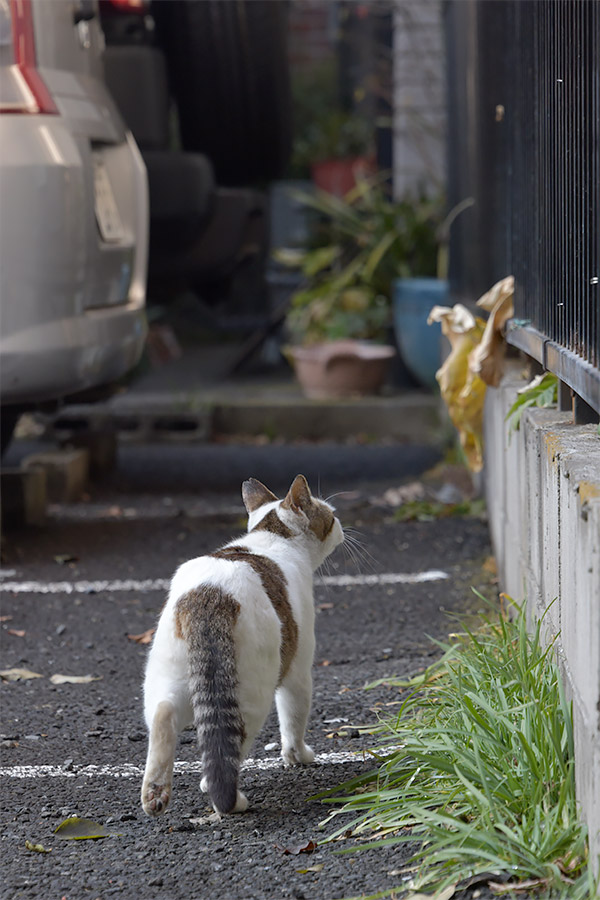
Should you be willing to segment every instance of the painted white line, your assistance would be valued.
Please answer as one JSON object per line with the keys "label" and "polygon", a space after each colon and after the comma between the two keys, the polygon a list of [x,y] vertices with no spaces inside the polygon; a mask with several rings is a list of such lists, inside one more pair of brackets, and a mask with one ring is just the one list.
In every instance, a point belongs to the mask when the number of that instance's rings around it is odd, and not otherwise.
{"label": "painted white line", "polygon": [[107,592],[113,593],[134,591],[138,592],[167,591],[170,585],[170,579],[161,578],[140,580],[133,579],[115,580],[78,581],[74,582],[65,581],[55,582],[25,581],[4,582],[0,583],[0,592],[11,593],[25,593],[42,594],[71,593],[93,594]]}
{"label": "painted white line", "polygon": [[[41,582],[42,581],[16,581],[0,582],[0,593],[58,594],[63,593],[69,594],[76,593],[88,594],[130,592],[166,592],[169,588],[171,579],[159,578],[140,580],[133,579],[115,580]],[[315,579],[315,586],[363,586],[401,584],[415,584],[448,579],[449,574],[441,570],[428,570],[423,572],[407,573],[388,573],[361,575],[340,575],[319,577]]]}
{"label": "painted white line", "polygon": [[[134,764],[108,765],[91,765],[73,765],[66,768],[59,765],[38,765],[11,766],[0,768],[0,777],[21,779],[94,777],[115,778],[140,778],[143,774],[143,768]],[[322,765],[333,765],[364,762],[375,764],[377,759],[365,752],[349,752],[339,751],[316,754],[316,763]],[[251,771],[263,771],[283,768],[282,759],[278,756],[260,759],[248,758],[242,765],[242,770]],[[176,762],[174,766],[174,774],[201,774],[201,762],[191,761],[189,762]]]}
{"label": "painted white line", "polygon": [[441,570],[428,570],[423,572],[407,573],[387,573],[350,576],[349,575],[325,576],[314,580],[317,585],[349,586],[403,584],[415,584],[433,581],[448,579],[449,574]]}

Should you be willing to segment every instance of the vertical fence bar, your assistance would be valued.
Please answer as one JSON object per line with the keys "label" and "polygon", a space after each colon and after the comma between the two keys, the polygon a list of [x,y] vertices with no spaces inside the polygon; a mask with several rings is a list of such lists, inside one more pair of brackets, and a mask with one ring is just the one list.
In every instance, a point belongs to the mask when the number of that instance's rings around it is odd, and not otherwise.
{"label": "vertical fence bar", "polygon": [[[540,334],[598,368],[600,360],[600,0],[469,0],[451,0],[451,5],[462,17],[465,3],[480,18],[476,39],[470,43],[457,38],[462,50],[451,58],[459,84],[469,84],[477,93],[476,116],[466,111],[465,144],[470,150],[468,159],[452,158],[460,174],[459,183],[472,186],[480,216],[479,240],[489,252],[485,260],[476,253],[477,243],[464,247],[470,231],[461,229],[464,240],[455,257],[463,268],[456,280],[459,288],[474,284],[491,269],[512,272],[515,277],[515,318],[527,320]],[[505,105],[505,120],[500,129],[493,119],[494,105]]]}

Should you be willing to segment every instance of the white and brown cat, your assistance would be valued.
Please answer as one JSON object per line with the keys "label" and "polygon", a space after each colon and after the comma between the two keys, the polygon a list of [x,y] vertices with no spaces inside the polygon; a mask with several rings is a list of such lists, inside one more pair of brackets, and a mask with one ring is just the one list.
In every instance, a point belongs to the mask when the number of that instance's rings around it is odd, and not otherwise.
{"label": "white and brown cat", "polygon": [[141,798],[145,813],[154,816],[164,811],[170,799],[177,734],[193,721],[201,754],[203,775],[201,785],[218,813],[241,812],[247,808],[247,799],[238,789],[239,767],[268,714],[275,696],[281,732],[282,759],[286,766],[312,763],[315,755],[304,739],[311,699],[314,630],[313,573],[345,537],[331,505],[312,496],[304,475],[296,476],[285,499],[280,500],[255,478],[243,483],[242,496],[249,515],[247,534],[213,553],[185,562],[174,575],[168,599],[160,618],[148,659],[144,688],[145,717],[150,737]]}

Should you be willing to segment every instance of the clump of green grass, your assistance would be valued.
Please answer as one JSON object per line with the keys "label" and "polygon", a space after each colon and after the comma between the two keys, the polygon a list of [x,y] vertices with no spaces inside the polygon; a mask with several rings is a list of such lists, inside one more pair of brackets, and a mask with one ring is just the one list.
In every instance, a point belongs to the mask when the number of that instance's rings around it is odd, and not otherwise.
{"label": "clump of green grass", "polygon": [[376,771],[341,785],[342,797],[328,797],[326,802],[342,804],[331,813],[326,822],[343,815],[345,823],[325,840],[333,840],[349,833],[358,838],[371,838],[361,846],[372,847],[412,841],[417,847],[409,865],[415,868],[414,887],[440,889],[488,872],[487,880],[543,890],[546,896],[583,900],[597,896],[587,867],[587,831],[578,818],[575,795],[572,711],[563,694],[559,673],[549,648],[542,647],[539,622],[532,634],[527,632],[524,609],[515,606],[515,618],[486,619],[482,629],[454,636],[440,661],[417,679],[395,718],[382,720],[375,730],[382,740],[373,751],[381,763]]}
{"label": "clump of green grass", "polygon": [[466,500],[455,503],[448,504],[433,500],[415,500],[404,503],[394,511],[394,521],[430,521],[450,517],[469,517],[482,518],[485,513],[485,500],[480,498]]}

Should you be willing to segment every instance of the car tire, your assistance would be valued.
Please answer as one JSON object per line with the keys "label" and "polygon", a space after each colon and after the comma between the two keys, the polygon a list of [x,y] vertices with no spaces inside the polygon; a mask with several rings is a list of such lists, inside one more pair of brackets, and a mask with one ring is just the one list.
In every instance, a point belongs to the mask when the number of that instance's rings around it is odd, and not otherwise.
{"label": "car tire", "polygon": [[282,177],[289,160],[292,133],[290,76],[287,49],[287,3],[268,0],[236,0],[238,2],[172,0],[153,4],[158,38],[166,55],[171,91],[177,103],[182,146],[186,151],[206,154],[213,164],[218,185],[234,187],[250,185]]}
{"label": "car tire", "polygon": [[2,407],[0,410],[0,456],[3,456],[11,441],[17,423],[20,417],[22,410],[12,407]]}

